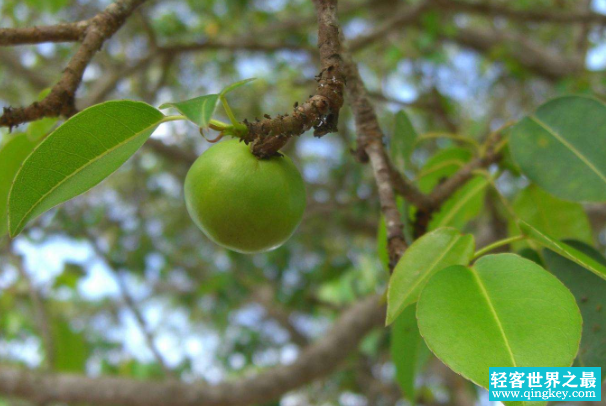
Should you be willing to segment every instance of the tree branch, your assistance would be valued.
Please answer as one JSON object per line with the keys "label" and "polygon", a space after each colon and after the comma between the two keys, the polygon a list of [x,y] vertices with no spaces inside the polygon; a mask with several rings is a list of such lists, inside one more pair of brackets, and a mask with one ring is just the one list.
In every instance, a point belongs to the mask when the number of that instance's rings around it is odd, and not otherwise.
{"label": "tree branch", "polygon": [[510,32],[493,30],[487,30],[475,28],[460,28],[451,36],[444,35],[444,39],[449,40],[483,53],[488,53],[498,46],[505,46],[511,57],[524,67],[550,80],[556,80],[576,74],[582,71],[584,67],[583,63],[574,58],[569,58],[559,53],[557,54],[549,51],[542,46],[525,37],[521,37]]}
{"label": "tree branch", "polygon": [[523,10],[511,8],[499,3],[485,1],[479,2],[473,2],[453,0],[432,0],[434,4],[442,10],[450,10],[458,12],[473,13],[496,17],[504,17],[523,22],[550,23],[594,23],[606,25],[606,15],[597,13],[591,11],[577,12],[566,12],[547,10]]}
{"label": "tree branch", "polygon": [[318,16],[318,45],[320,56],[321,66],[316,93],[300,106],[295,105],[295,109],[291,115],[279,116],[273,119],[269,118],[251,123],[245,120],[248,130],[247,136],[243,138],[247,143],[252,143],[252,152],[259,157],[269,157],[277,153],[280,148],[284,146],[291,136],[298,136],[313,127],[315,136],[319,137],[337,130],[339,111],[343,103],[344,77],[342,73],[339,36],[340,32],[337,16],[337,0],[314,0]]}
{"label": "tree branch", "polygon": [[448,199],[468,181],[473,177],[476,170],[487,167],[501,159],[501,156],[497,149],[501,136],[500,131],[496,131],[490,135],[486,141],[484,154],[474,159],[465,165],[457,172],[442,183],[435,187],[428,197],[428,204],[417,211],[414,227],[415,227],[414,233],[416,237],[422,235],[427,229],[427,227],[433,215],[441,206]]}
{"label": "tree branch", "polygon": [[372,329],[383,325],[385,308],[379,304],[379,297],[374,295],[355,304],[344,313],[325,337],[302,351],[298,359],[291,364],[278,366],[258,375],[233,382],[212,386],[208,386],[170,382],[143,382],[135,379],[102,377],[92,378],[67,374],[44,374],[0,365],[0,393],[36,402],[86,403],[95,405],[162,406],[169,404],[173,406],[244,406],[266,403],[292,390],[333,372],[350,353],[355,350],[363,337]]}
{"label": "tree branch", "polygon": [[357,156],[362,163],[370,160],[378,190],[382,213],[384,214],[387,228],[388,247],[390,262],[390,269],[394,268],[407,247],[403,231],[403,223],[397,206],[392,177],[392,168],[383,144],[383,134],[373,107],[369,100],[368,94],[351,54],[343,43],[343,53],[344,69],[347,81],[347,88],[348,101],[353,110],[358,136],[358,147]]}
{"label": "tree branch", "polygon": [[81,40],[85,34],[91,20],[84,20],[79,22],[59,24],[50,26],[38,26],[23,28],[0,28],[0,46],[6,46],[30,44],[35,44],[53,42],[76,42]]}
{"label": "tree branch", "polygon": [[430,5],[430,1],[425,1],[414,5],[406,7],[398,11],[391,17],[387,19],[370,33],[353,39],[349,41],[349,49],[351,53],[359,50],[368,46],[377,40],[383,38],[395,29],[418,19],[422,13],[428,9]]}
{"label": "tree branch", "polygon": [[48,95],[41,102],[35,102],[27,107],[13,108],[4,108],[4,113],[0,118],[0,125],[11,128],[20,124],[45,117],[62,115],[69,116],[75,113],[75,93],[81,82],[85,69],[106,40],[115,33],[138,6],[146,0],[117,0],[102,12],[91,19],[81,44],[77,51],[66,67],[61,78],[53,87]]}

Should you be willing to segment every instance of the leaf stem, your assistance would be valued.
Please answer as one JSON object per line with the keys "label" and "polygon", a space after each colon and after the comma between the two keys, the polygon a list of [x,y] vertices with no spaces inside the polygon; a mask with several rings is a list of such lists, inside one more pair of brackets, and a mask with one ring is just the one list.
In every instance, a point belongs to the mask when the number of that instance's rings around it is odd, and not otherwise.
{"label": "leaf stem", "polygon": [[162,119],[161,122],[162,123],[174,121],[184,120],[188,120],[188,118],[183,115],[179,115],[175,116],[167,116]]}
{"label": "leaf stem", "polygon": [[223,95],[222,96],[221,94],[220,99],[225,111],[231,122],[234,127],[238,125],[239,123],[229,105],[226,99]]}
{"label": "leaf stem", "polygon": [[218,131],[224,130],[232,126],[219,120],[214,119],[210,119],[212,120],[209,120],[209,127]]}
{"label": "leaf stem", "polygon": [[515,236],[500,240],[493,243],[477,251],[471,259],[474,260],[487,253],[499,247],[527,238],[524,234]]}

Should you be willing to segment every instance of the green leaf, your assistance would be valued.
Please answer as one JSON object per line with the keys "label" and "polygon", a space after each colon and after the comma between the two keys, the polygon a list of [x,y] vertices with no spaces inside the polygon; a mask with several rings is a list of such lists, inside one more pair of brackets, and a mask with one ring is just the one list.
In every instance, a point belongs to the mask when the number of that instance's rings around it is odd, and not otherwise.
{"label": "green leaf", "polygon": [[396,381],[400,386],[405,396],[413,406],[416,402],[415,379],[417,375],[430,356],[430,352],[421,336],[417,325],[416,314],[416,305],[411,305],[404,310],[396,319],[391,328],[390,352],[396,371]]}
{"label": "green leaf", "polygon": [[526,176],[550,193],[565,200],[580,201],[606,201],[606,161],[604,153],[606,149],[606,105],[597,99],[585,96],[567,96],[554,99],[541,106],[534,115],[526,117],[512,128],[510,141],[511,149],[514,158]]}
{"label": "green leaf", "polygon": [[528,237],[542,246],[549,249],[587,269],[603,279],[606,279],[606,267],[586,254],[563,242],[557,240],[526,223],[520,220],[518,223],[521,231]]}
{"label": "green leaf", "polygon": [[62,273],[58,275],[53,284],[54,288],[62,287],[66,287],[70,289],[75,289],[78,283],[86,274],[86,272],[82,266],[76,263],[66,262]]}
{"label": "green leaf", "polygon": [[467,149],[456,147],[446,149],[438,152],[432,157],[427,162],[423,167],[419,175],[418,184],[419,189],[425,193],[429,192],[439,183],[444,179],[450,176],[456,172],[471,159],[472,153]]}
{"label": "green leaf", "polygon": [[211,95],[206,95],[184,101],[172,103],[165,103],[158,108],[163,109],[171,107],[176,109],[194,123],[201,128],[207,128],[216,108],[219,98],[219,94],[209,94]]}
{"label": "green leaf", "polygon": [[52,117],[54,118],[44,118],[33,122],[28,125],[26,132],[27,136],[33,141],[37,142],[46,136],[52,129],[55,125],[59,119]]}
{"label": "green leaf", "polygon": [[[568,259],[549,250],[544,250],[544,256],[548,269],[568,287],[575,297],[583,318],[583,332],[579,352],[574,366],[585,367],[597,367],[606,368],[606,328],[606,282]],[[567,244],[584,253],[603,265],[606,265],[606,258],[592,247],[582,242],[567,239]]]}
{"label": "green leaf", "polygon": [[231,84],[227,86],[221,91],[220,96],[223,96],[232,91],[252,81],[256,80],[256,78],[249,78]]}
{"label": "green leaf", "polygon": [[16,175],[23,162],[35,147],[35,143],[28,138],[25,134],[19,134],[10,139],[0,150],[0,238],[8,231],[8,216],[7,207],[9,192]]}
{"label": "green leaf", "polygon": [[394,163],[396,168],[400,171],[404,171],[407,167],[414,148],[415,142],[418,136],[407,114],[401,110],[395,116],[394,130],[390,145],[390,154]]}
{"label": "green leaf", "polygon": [[16,177],[10,192],[9,201],[9,230],[12,237],[16,236],[25,227],[26,223],[53,207],[85,192],[99,183],[121,166],[131,156],[135,153],[164,119],[164,115],[156,109],[142,102],[126,101],[111,101],[90,107],[71,118],[39,144],[24,162]]}
{"label": "green leaf", "polygon": [[481,211],[484,205],[484,199],[487,187],[489,184],[488,180],[482,176],[477,176],[468,182],[449,199],[445,202],[440,211],[435,215],[430,223],[429,228],[434,229],[441,227],[449,226],[461,229],[472,219],[476,217]]}
{"label": "green leaf", "polygon": [[379,258],[385,269],[389,269],[389,258],[387,236],[387,232],[385,218],[382,214],[379,220],[379,223],[377,233],[377,253]]}
{"label": "green leaf", "polygon": [[438,273],[428,282],[417,304],[417,317],[421,334],[434,354],[454,371],[480,386],[489,387],[489,367],[566,367],[571,365],[577,352],[581,336],[582,319],[574,298],[568,289],[555,277],[533,262],[512,254],[498,254],[483,257],[476,262],[473,267],[453,266]]}
{"label": "green leaf", "polygon": [[[593,240],[592,232],[588,217],[581,204],[562,200],[544,191],[536,185],[531,185],[519,193],[513,204],[514,211],[519,218],[539,229],[544,231],[558,240],[569,238],[580,240],[591,244]],[[520,234],[516,225],[512,220],[509,224],[509,231],[511,236]],[[515,249],[519,249],[527,245],[518,243],[514,245]]]}
{"label": "green leaf", "polygon": [[417,301],[424,286],[431,277],[440,270],[453,265],[468,265],[474,253],[475,247],[474,237],[470,234],[464,235],[452,228],[440,228],[423,236],[414,242],[406,251],[396,266],[389,282],[388,293],[387,325],[391,324],[406,307]]}
{"label": "green leaf", "polygon": [[58,372],[72,372],[70,373],[84,372],[90,350],[83,333],[73,331],[68,322],[62,319],[56,318],[53,322],[51,330],[52,331],[54,350],[54,369]]}

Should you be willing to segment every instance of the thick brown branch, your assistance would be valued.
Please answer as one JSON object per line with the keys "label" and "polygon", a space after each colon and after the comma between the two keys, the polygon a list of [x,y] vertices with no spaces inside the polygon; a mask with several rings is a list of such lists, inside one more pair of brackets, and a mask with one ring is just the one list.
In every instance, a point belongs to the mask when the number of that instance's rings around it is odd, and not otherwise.
{"label": "thick brown branch", "polygon": [[0,46],[5,46],[29,44],[34,44],[52,42],[76,42],[82,39],[90,22],[89,20],[79,21],[80,22],[59,24],[51,26],[39,26],[23,28],[0,28]]}
{"label": "thick brown branch", "polygon": [[94,378],[65,374],[43,374],[0,365],[0,394],[26,399],[38,403],[84,403],[94,405],[163,406],[241,406],[267,403],[294,389],[333,372],[359,344],[361,340],[370,330],[383,325],[385,308],[379,304],[379,297],[371,296],[354,305],[344,313],[325,337],[304,350],[296,361],[291,364],[276,367],[258,375],[233,382],[212,386],[195,385],[173,382],[144,382],[137,380],[122,378]]}
{"label": "thick brown branch", "polygon": [[318,43],[321,65],[316,94],[300,106],[296,106],[292,114],[270,118],[250,123],[245,121],[248,128],[248,133],[244,140],[251,143],[253,153],[261,158],[275,155],[285,144],[291,136],[297,136],[313,127],[315,136],[321,136],[337,130],[338,115],[343,102],[344,77],[342,71],[341,51],[339,38],[340,32],[337,16],[337,0],[315,0],[318,18]]}
{"label": "thick brown branch", "polygon": [[106,40],[112,36],[122,25],[131,14],[144,0],[118,0],[109,6],[101,13],[91,19],[82,42],[79,48],[66,67],[61,78],[53,87],[49,95],[39,102],[35,102],[27,107],[15,108],[4,108],[4,112],[0,119],[0,125],[11,128],[20,124],[45,117],[62,115],[69,116],[75,112],[75,93],[81,82],[85,69]]}

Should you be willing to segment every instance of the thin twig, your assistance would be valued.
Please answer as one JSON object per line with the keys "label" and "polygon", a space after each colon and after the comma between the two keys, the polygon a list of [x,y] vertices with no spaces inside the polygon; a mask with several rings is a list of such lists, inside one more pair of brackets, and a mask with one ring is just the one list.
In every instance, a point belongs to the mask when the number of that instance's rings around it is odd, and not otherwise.
{"label": "thin twig", "polygon": [[113,35],[124,23],[134,10],[147,0],[118,0],[109,6],[102,12],[90,20],[80,46],[67,65],[60,79],[52,88],[49,94],[39,102],[35,102],[28,106],[19,108],[5,107],[4,112],[0,119],[0,126],[11,128],[23,123],[46,117],[63,115],[70,116],[76,112],[75,103],[75,93],[81,82],[85,70],[94,56],[99,50],[105,41]]}

